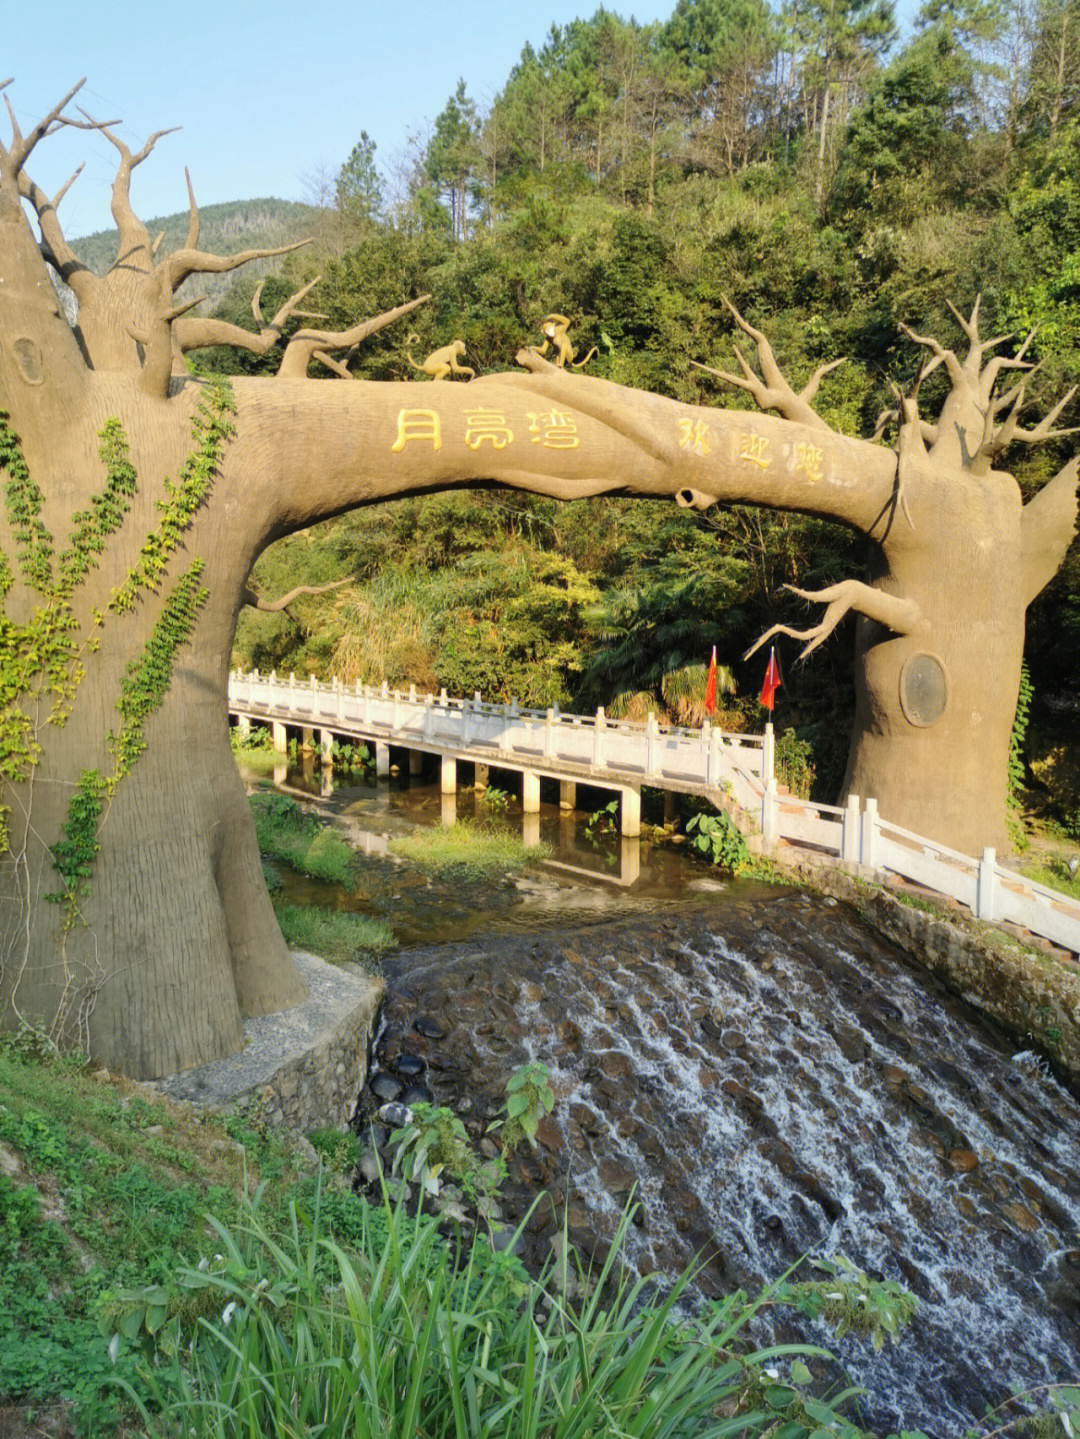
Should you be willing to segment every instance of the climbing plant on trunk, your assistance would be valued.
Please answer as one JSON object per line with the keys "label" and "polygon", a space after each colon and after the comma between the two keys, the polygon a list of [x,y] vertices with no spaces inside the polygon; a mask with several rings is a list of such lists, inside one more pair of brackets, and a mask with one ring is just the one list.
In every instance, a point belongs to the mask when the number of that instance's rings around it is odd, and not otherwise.
{"label": "climbing plant on trunk", "polygon": [[[254,560],[275,539],[352,508],[398,495],[461,485],[508,484],[564,499],[607,493],[673,497],[686,506],[743,501],[816,514],[859,530],[872,541],[869,574],[819,593],[826,618],[806,636],[812,649],[849,609],[859,612],[860,701],[847,787],[877,798],[886,817],[969,850],[1003,839],[1009,737],[1019,677],[1025,607],[1058,567],[1076,525],[1075,461],[1024,507],[1015,481],[991,463],[1012,440],[1048,438],[1054,419],[1025,433],[1018,424],[1023,388],[995,395],[998,373],[1025,360],[992,358],[971,317],[967,360],[922,339],[953,385],[936,427],[919,418],[916,394],[898,400],[899,452],[832,433],[810,408],[820,374],[797,396],[784,381],[763,335],[753,330],[763,377],[746,360],[736,381],[781,417],[690,406],[555,368],[528,349],[517,355],[524,371],[453,384],[367,383],[350,378],[348,354],[369,335],[424,302],[421,295],[341,333],[301,327],[287,340],[277,377],[193,380],[182,361],[188,349],[229,343],[267,354],[300,312],[307,286],[266,322],[256,295],[254,332],[195,316],[175,292],[188,275],[229,269],[263,251],[222,258],[199,250],[195,198],[185,246],[162,256],[129,205],[130,178],[159,136],[133,155],[110,124],[66,112],[75,90],[32,130],[0,146],[0,429],[4,495],[0,511],[0,805],[0,1024],[35,1023],[133,1075],[152,1076],[225,1055],[241,1046],[241,1016],[285,1009],[305,996],[265,894],[252,821],[228,744],[225,692],[234,630]],[[64,240],[56,207],[25,172],[34,147],[63,123],[101,131],[120,157],[111,205],[119,232],[118,263],[101,279],[82,266]],[[62,316],[47,263],[73,287],[81,308],[74,328]],[[306,375],[312,362],[340,377],[320,384]]]}

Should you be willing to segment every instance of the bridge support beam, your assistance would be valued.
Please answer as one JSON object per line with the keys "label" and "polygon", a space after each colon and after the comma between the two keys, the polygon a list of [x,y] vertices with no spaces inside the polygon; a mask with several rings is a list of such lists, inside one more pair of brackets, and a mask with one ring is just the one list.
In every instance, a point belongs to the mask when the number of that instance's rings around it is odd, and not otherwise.
{"label": "bridge support beam", "polygon": [[560,780],[560,809],[572,811],[577,808],[576,796],[577,786],[576,782],[571,780]]}
{"label": "bridge support beam", "polygon": [[314,728],[309,726],[302,726],[302,742],[301,747],[306,752],[313,751],[315,747]]}
{"label": "bridge support beam", "polygon": [[457,787],[457,766],[456,759],[444,756],[441,761],[441,794],[446,795],[455,795]]}
{"label": "bridge support beam", "polygon": [[319,746],[322,763],[324,767],[330,767],[333,761],[334,732],[328,729],[324,728],[319,730]]}
{"label": "bridge support beam", "polygon": [[390,773],[390,746],[382,742],[374,742],[374,746],[377,778],[388,778]]}
{"label": "bridge support beam", "polygon": [[275,721],[272,724],[273,747],[276,752],[284,754],[287,749],[287,741],[286,726],[282,723]]}
{"label": "bridge support beam", "polygon": [[238,728],[241,734],[245,739],[250,736],[251,730],[251,720],[250,716],[244,715],[238,715]]}
{"label": "bridge support beam", "polygon": [[539,814],[540,806],[540,778],[539,774],[527,770],[523,771],[522,788],[523,811],[526,815]]}
{"label": "bridge support beam", "polygon": [[641,800],[640,789],[632,788],[625,788],[620,791],[620,834],[627,838],[635,838],[640,835],[641,813]]}

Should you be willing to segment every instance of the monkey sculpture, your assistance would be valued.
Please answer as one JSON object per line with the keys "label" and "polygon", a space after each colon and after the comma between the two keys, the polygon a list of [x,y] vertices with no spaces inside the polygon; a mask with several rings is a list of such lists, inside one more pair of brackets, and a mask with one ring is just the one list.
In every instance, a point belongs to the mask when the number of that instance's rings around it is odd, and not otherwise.
{"label": "monkey sculpture", "polygon": [[571,322],[567,317],[553,313],[545,317],[541,327],[545,338],[541,346],[534,347],[536,354],[543,355],[551,345],[556,349],[555,365],[562,369],[568,365],[572,368],[583,368],[597,352],[597,347],[592,347],[581,362],[574,363],[575,352],[568,338],[567,333]]}
{"label": "monkey sculpture", "polygon": [[[472,368],[457,364],[458,358],[464,354],[466,349],[465,342],[461,340],[457,340],[432,352],[421,364],[417,364],[407,348],[406,352],[409,362],[415,370],[428,374],[435,382],[447,379],[452,375],[461,375],[470,379],[475,377],[475,372]],[[409,336],[409,344],[420,338],[415,333]]]}

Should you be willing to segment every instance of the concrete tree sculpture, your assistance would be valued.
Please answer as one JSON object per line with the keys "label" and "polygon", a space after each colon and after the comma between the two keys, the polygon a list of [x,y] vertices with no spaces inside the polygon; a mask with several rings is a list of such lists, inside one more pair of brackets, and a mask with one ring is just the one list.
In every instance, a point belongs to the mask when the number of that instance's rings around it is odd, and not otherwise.
{"label": "concrete tree sculpture", "polygon": [[[811,646],[848,610],[860,612],[860,708],[847,784],[878,799],[885,816],[970,850],[1001,839],[1008,738],[1019,674],[1025,608],[1060,563],[1076,523],[1075,462],[1023,507],[1016,483],[990,463],[1011,440],[1048,438],[1052,423],[1021,432],[1022,389],[995,398],[997,373],[1024,360],[989,359],[972,317],[967,361],[925,342],[953,384],[936,428],[919,419],[916,395],[901,397],[899,453],[832,433],[809,407],[819,376],[797,396],[782,378],[765,338],[754,330],[763,380],[744,362],[739,382],[782,418],[688,406],[559,369],[527,349],[517,356],[526,372],[449,384],[317,382],[305,374],[313,358],[348,377],[347,363],[333,356],[422,302],[421,296],[346,333],[301,329],[288,343],[277,377],[197,382],[181,366],[185,349],[219,342],[268,351],[305,293],[252,333],[193,317],[175,294],[184,277],[240,263],[199,252],[196,206],[184,249],[161,257],[130,207],[130,177],[158,136],[133,156],[108,123],[66,115],[75,90],[25,136],[16,123],[0,158],[0,461],[4,473],[0,534],[0,1025],[30,1022],[136,1076],[187,1068],[240,1047],[240,1015],[284,1009],[304,996],[265,892],[251,817],[229,750],[224,692],[236,621],[255,557],[278,537],[360,505],[419,490],[497,482],[564,498],[609,493],[669,496],[688,506],[740,501],[811,512],[861,530],[873,541],[870,574],[814,596],[829,606]],[[88,275],[64,241],[56,209],[25,171],[34,148],[59,124],[99,128],[120,154],[113,199],[121,256],[104,280]],[[62,317],[46,261],[71,283],[81,302],[75,329]],[[33,233],[23,201],[37,214],[41,237]]]}

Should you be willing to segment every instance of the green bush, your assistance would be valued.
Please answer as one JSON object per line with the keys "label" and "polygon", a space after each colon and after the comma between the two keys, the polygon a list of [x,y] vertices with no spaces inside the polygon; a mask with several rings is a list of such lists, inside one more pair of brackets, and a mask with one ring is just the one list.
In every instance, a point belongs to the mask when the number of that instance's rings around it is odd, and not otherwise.
{"label": "green bush", "polygon": [[709,862],[736,874],[750,862],[750,855],[745,839],[727,812],[720,811],[714,814],[699,813],[691,817],[686,826],[691,849],[702,856]]}

